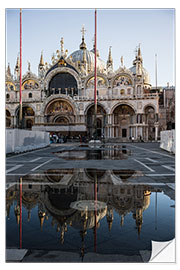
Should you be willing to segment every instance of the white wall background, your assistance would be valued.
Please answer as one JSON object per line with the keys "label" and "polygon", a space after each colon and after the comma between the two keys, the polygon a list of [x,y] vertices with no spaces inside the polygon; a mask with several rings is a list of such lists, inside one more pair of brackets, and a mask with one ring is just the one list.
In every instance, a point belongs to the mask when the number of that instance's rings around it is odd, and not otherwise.
{"label": "white wall background", "polygon": [[160,134],[161,140],[160,144],[160,148],[161,148],[168,151],[172,153],[175,153],[175,130],[168,130],[166,131],[161,131]]}
{"label": "white wall background", "polygon": [[17,129],[7,129],[6,132],[6,153],[22,152],[35,149],[44,147],[49,145],[49,133],[47,132],[37,131],[33,131]]}

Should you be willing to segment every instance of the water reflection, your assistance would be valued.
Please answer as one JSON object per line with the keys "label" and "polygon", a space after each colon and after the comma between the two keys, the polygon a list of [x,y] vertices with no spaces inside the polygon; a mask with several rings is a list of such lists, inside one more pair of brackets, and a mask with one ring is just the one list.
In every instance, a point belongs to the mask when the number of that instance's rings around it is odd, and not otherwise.
{"label": "water reflection", "polygon": [[[119,160],[126,159],[131,155],[131,151],[124,146],[114,145],[116,146],[109,146],[101,147],[101,149],[91,149],[85,145],[81,145],[77,148],[72,150],[64,150],[57,152],[53,153],[57,156],[66,160],[106,160],[104,159]],[[81,149],[84,148],[83,150]]]}
{"label": "water reflection", "polygon": [[45,171],[43,175],[34,175],[25,176],[21,179],[22,181],[7,189],[6,194],[7,230],[7,247],[46,249],[58,249],[69,252],[69,251],[78,252],[82,260],[87,252],[97,252],[103,254],[114,254],[137,255],[140,250],[151,250],[151,240],[158,241],[167,241],[174,238],[174,208],[172,207],[174,198],[174,191],[166,186],[159,185],[137,184],[136,182],[129,184],[124,181],[134,176],[137,172],[133,171],[115,170],[111,171],[90,169],[72,169],[50,170]]}

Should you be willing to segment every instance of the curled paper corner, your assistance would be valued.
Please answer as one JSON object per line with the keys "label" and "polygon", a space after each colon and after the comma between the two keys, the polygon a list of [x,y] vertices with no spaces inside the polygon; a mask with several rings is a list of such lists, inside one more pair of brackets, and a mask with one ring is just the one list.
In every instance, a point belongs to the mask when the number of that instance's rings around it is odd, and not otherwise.
{"label": "curled paper corner", "polygon": [[173,239],[173,240],[165,242],[160,242],[152,241],[152,248],[151,257],[149,261],[150,262],[168,262],[175,263],[175,239]]}

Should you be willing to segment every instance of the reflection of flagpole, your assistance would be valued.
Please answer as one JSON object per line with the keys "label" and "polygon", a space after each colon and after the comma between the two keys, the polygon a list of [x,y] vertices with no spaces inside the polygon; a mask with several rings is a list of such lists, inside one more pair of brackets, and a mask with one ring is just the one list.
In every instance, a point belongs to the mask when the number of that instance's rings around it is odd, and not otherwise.
{"label": "reflection of flagpole", "polygon": [[19,113],[19,127],[22,128],[22,9],[20,9],[20,90],[19,101],[20,105],[19,103],[20,106]]}
{"label": "reflection of flagpole", "polygon": [[95,219],[94,234],[94,252],[96,252],[97,232],[97,170],[95,170],[94,185],[94,196],[95,208],[94,213]]}
{"label": "reflection of flagpole", "polygon": [[19,197],[20,205],[20,232],[19,230],[20,236],[20,250],[22,247],[22,178],[20,178],[20,182],[19,186],[20,192],[20,199]]}
{"label": "reflection of flagpole", "polygon": [[155,230],[157,230],[157,190],[156,192],[155,205]]}
{"label": "reflection of flagpole", "polygon": [[97,12],[95,9],[95,53],[94,51],[95,57],[95,62],[94,79],[94,129],[95,139],[97,136],[97,62],[96,64],[97,60]]}

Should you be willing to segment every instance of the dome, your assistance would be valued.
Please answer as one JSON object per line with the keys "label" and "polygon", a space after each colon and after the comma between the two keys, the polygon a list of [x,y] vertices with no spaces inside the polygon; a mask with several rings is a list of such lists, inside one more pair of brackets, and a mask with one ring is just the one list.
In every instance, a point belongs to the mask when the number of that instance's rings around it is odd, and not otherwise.
{"label": "dome", "polygon": [[[144,83],[146,84],[150,84],[150,77],[148,71],[143,67],[142,66],[142,70],[144,78]],[[128,69],[134,74],[132,75],[136,75],[136,65],[133,65],[133,66]]]}
{"label": "dome", "polygon": [[[86,49],[85,50],[85,56],[87,64],[87,67],[89,71],[93,71],[94,69],[94,59],[95,57],[94,52],[90,51]],[[83,56],[84,50],[81,49],[74,52],[68,57],[71,61],[75,63],[78,62],[82,63],[83,61]],[[106,69],[106,65],[104,61],[98,57],[97,58],[97,70],[98,68],[100,72],[104,72]]]}

